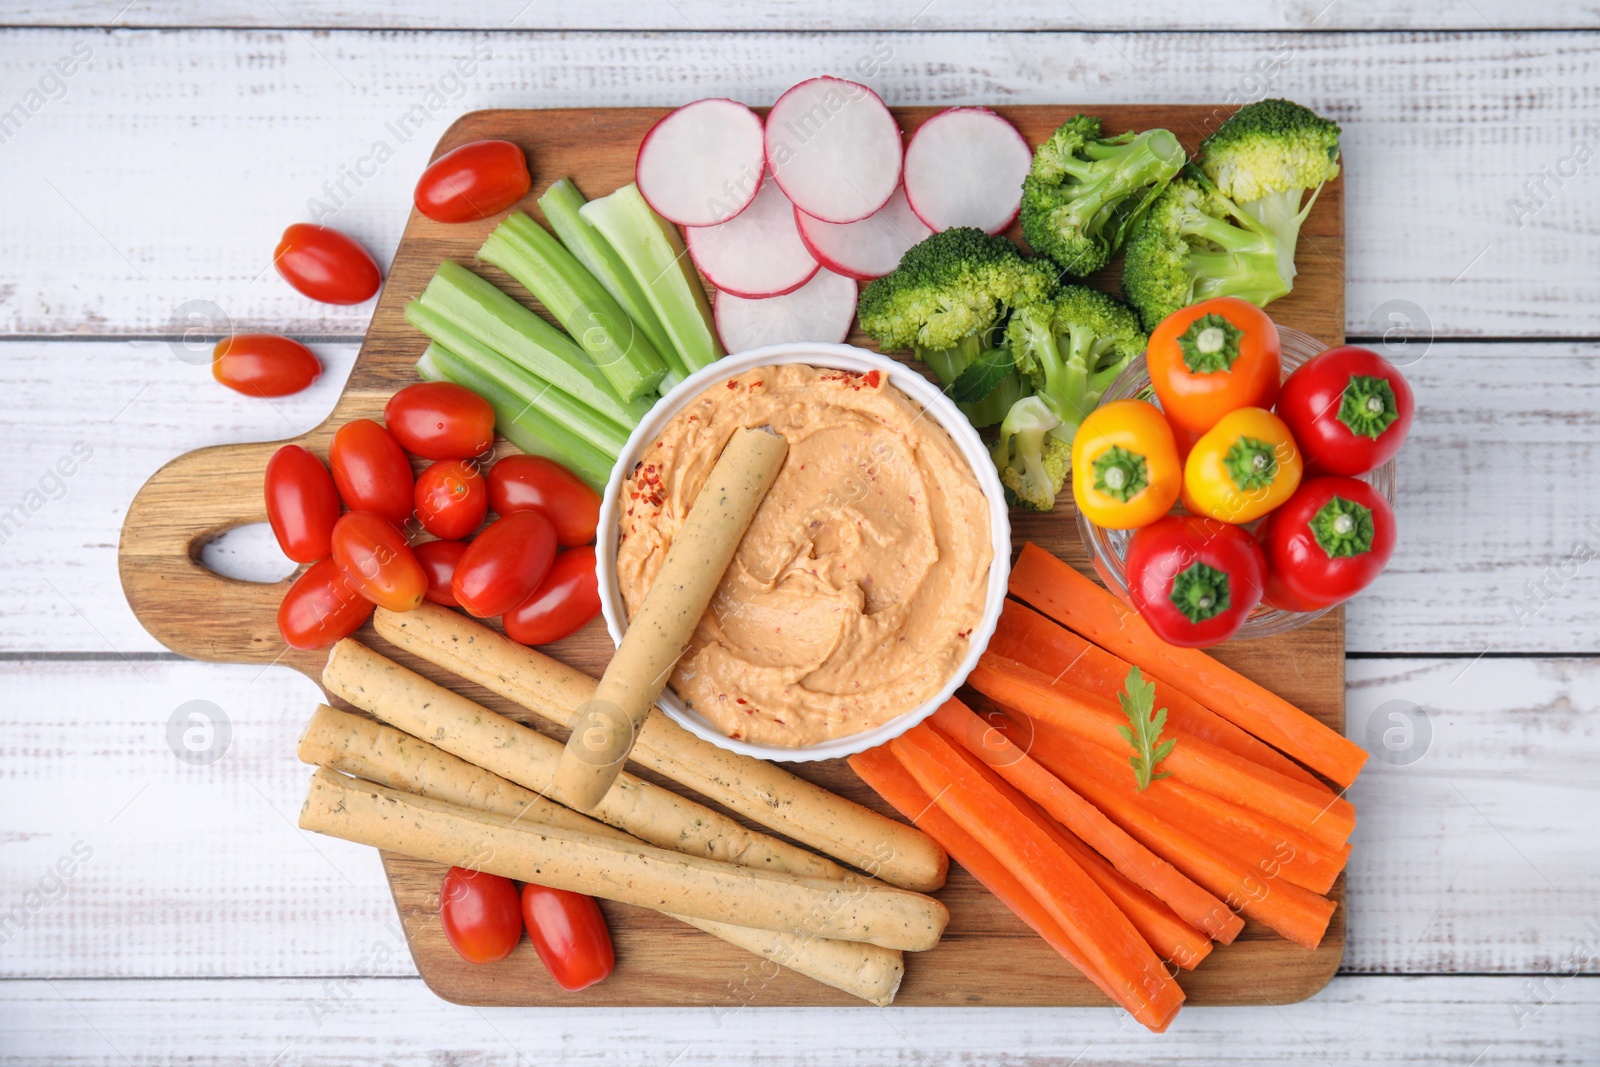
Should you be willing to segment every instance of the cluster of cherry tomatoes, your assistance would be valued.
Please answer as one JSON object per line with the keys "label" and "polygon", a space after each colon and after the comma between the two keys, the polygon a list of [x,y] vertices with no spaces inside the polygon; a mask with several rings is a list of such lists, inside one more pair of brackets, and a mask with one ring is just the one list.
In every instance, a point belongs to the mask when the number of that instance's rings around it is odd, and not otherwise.
{"label": "cluster of cherry tomatoes", "polygon": [[[397,392],[386,405],[383,425],[363,418],[337,430],[328,451],[332,474],[315,455],[295,444],[278,449],[266,467],[265,492],[268,518],[281,549],[295,562],[313,564],[295,582],[279,607],[278,624],[285,641],[295,648],[324,648],[364,625],[376,605],[402,613],[427,600],[485,618],[500,616],[508,637],[528,645],[548,644],[581,628],[600,611],[593,544],[599,513],[599,495],[559,464],[525,454],[504,457],[485,470],[482,460],[494,443],[494,411],[484,399],[451,383],[416,383]],[[416,477],[408,453],[431,462]],[[483,526],[492,508],[497,518]]]}
{"label": "cluster of cherry tomatoes", "polygon": [[609,977],[614,967],[614,952],[605,920],[593,897],[529,883],[518,890],[514,882],[501,876],[452,866],[441,886],[441,921],[449,943],[464,960],[477,964],[496,962],[508,956],[518,944],[525,927],[543,963],[561,988],[577,991]]}
{"label": "cluster of cherry tomatoes", "polygon": [[[1396,541],[1393,511],[1380,493],[1360,477],[1390,460],[1400,449],[1413,419],[1413,394],[1401,373],[1374,351],[1350,346],[1324,351],[1284,379],[1278,330],[1265,312],[1243,300],[1224,297],[1201,302],[1170,315],[1151,333],[1146,358],[1158,406],[1140,399],[1114,401],[1094,410],[1073,440],[1072,473],[1076,505],[1089,520],[1106,529],[1133,530],[1126,558],[1128,596],[1153,631],[1172,644],[1196,647],[1217,643],[1234,634],[1260,602],[1292,613],[1314,611],[1340,603],[1371,583],[1387,563]],[[1169,514],[1180,500],[1186,513]]]}

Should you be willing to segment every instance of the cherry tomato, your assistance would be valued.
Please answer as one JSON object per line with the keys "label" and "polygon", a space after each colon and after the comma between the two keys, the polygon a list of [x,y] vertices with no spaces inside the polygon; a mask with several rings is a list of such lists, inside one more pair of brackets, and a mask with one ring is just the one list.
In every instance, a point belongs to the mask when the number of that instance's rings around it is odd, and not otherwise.
{"label": "cherry tomato", "polygon": [[280,605],[277,617],[280,633],[291,647],[299,649],[316,649],[333,644],[359,629],[373,613],[374,605],[355,589],[332,559],[324,559],[308,568],[292,585]]}
{"label": "cherry tomato", "polygon": [[280,547],[292,561],[311,564],[330,555],[331,531],[340,514],[340,501],[332,479],[319,459],[298,445],[285,445],[274,453],[265,468],[265,498],[268,520]]}
{"label": "cherry tomato", "polygon": [[565,990],[577,991],[599,982],[611,974],[614,966],[614,952],[607,925],[595,900],[590,896],[528,883],[523,886],[521,893],[522,918],[540,958],[558,984]]}
{"label": "cherry tomato", "polygon": [[376,512],[397,526],[405,523],[412,515],[414,500],[414,481],[410,464],[400,446],[384,428],[371,420],[361,419],[347,423],[335,433],[329,451],[334,480],[344,503],[353,510]]}
{"label": "cherry tomato", "polygon": [[274,265],[281,276],[300,293],[312,299],[326,303],[344,305],[360,303],[375,295],[381,285],[381,274],[372,256],[351,238],[334,229],[305,223],[295,223],[286,228],[274,253]]}
{"label": "cherry tomato", "polygon": [[415,189],[414,199],[417,209],[428,218],[445,223],[459,223],[486,219],[507,209],[528,193],[532,183],[525,156],[520,146],[504,140],[482,140],[461,145],[436,159],[424,171]]}
{"label": "cherry tomato", "polygon": [[525,511],[505,516],[490,524],[471,542],[457,566],[452,579],[452,591],[460,605],[474,616],[493,617],[512,610],[532,595],[550,570],[556,549],[556,535],[549,521],[539,512]]}
{"label": "cherry tomato", "polygon": [[1392,555],[1396,540],[1395,520],[1389,504],[1369,483],[1349,477],[1324,476],[1305,481],[1290,499],[1267,517],[1255,533],[1266,554],[1268,573],[1265,600],[1274,607],[1288,611],[1313,611],[1342,602],[1368,586],[1382,571]]}
{"label": "cherry tomato", "polygon": [[1351,476],[1368,472],[1393,458],[1405,440],[1413,420],[1415,398],[1403,375],[1378,353],[1356,346],[1344,346],[1323,352],[1294,371],[1284,384],[1277,409],[1304,451],[1308,463],[1315,471]]}
{"label": "cherry tomato", "polygon": [[1147,348],[1147,360],[1153,386],[1164,412],[1180,438],[1203,434],[1231,411],[1245,407],[1271,407],[1279,392],[1282,369],[1280,340],[1276,326],[1261,308],[1235,297],[1217,297],[1181,309],[1165,318],[1151,333]]}
{"label": "cherry tomato", "polygon": [[541,512],[555,527],[559,544],[566,548],[592,543],[595,539],[601,497],[588,485],[561,465],[542,457],[517,455],[503,458],[490,469],[488,477],[491,506],[500,516],[531,510]]}
{"label": "cherry tomato", "polygon": [[334,527],[332,537],[332,556],[352,585],[375,604],[396,612],[409,611],[421,603],[428,584],[427,576],[402,534],[382,516],[368,511],[352,511],[341,517]]}
{"label": "cherry tomato", "polygon": [[314,354],[304,345],[287,337],[269,334],[236,334],[219,341],[213,349],[212,374],[219,383],[244,395],[261,398],[281,397],[297,393],[310,386],[321,373],[322,367]]}
{"label": "cherry tomato", "polygon": [[416,514],[424,529],[442,539],[451,540],[468,536],[481,525],[488,511],[488,496],[485,480],[474,462],[460,460],[441,460],[429,466],[417,479],[415,490]]}
{"label": "cherry tomato", "polygon": [[501,876],[452,866],[441,885],[441,923],[451,945],[464,960],[477,964],[496,962],[511,954],[520,940],[523,927],[522,912],[514,882]]}
{"label": "cherry tomato", "polygon": [[548,644],[565,638],[583,627],[600,612],[595,550],[592,546],[582,546],[559,553],[543,582],[531,596],[515,608],[504,613],[502,621],[505,632],[512,640],[530,646]]}
{"label": "cherry tomato", "polygon": [[1232,637],[1260,601],[1266,579],[1266,563],[1260,545],[1238,526],[1213,519],[1171,514],[1137,530],[1129,544],[1126,563],[1129,596],[1140,615],[1157,636],[1171,644],[1187,647],[1206,647]]}
{"label": "cherry tomato", "polygon": [[467,542],[454,540],[437,540],[424,542],[414,546],[413,551],[427,578],[427,589],[424,595],[428,601],[452,608],[459,606],[451,589],[451,580],[461,557],[466,552]]}
{"label": "cherry tomato", "polygon": [[427,459],[466,459],[485,453],[493,444],[495,429],[495,413],[489,402],[466,388],[447,382],[422,382],[407,386],[392,396],[385,407],[384,418],[387,429],[408,452]]}

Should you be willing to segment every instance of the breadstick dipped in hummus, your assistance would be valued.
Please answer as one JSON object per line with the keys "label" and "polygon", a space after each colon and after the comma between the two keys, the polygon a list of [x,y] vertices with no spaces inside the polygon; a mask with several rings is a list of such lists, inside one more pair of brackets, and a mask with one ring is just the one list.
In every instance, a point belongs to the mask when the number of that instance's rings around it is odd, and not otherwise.
{"label": "breadstick dipped in hummus", "polygon": [[[332,769],[407,793],[509,817],[631,842],[631,836],[547,799],[394,728],[364,717],[320,704],[303,733],[296,753],[303,762]],[[666,912],[673,917],[736,946],[881,1007],[891,1003],[905,971],[900,952],[865,943],[754,929]]]}
{"label": "breadstick dipped in hummus", "polygon": [[[899,887],[927,892],[943,887],[949,862],[942,848],[922,831],[883,816],[762,760],[731,752],[696,737],[655,708],[645,719],[630,758],[652,771],[691,788],[736,813]],[[596,682],[587,675],[536,650],[517,644],[487,625],[440,606],[427,603],[403,614],[379,608],[373,617],[378,633],[392,644],[502,696],[552,724],[569,726],[572,710],[592,698]]]}
{"label": "breadstick dipped in hummus", "polygon": [[742,430],[731,437],[672,544],[650,590],[634,615],[590,702],[580,708],[550,789],[554,797],[582,811],[594,810],[618,776],[641,727],[708,606],[760,504],[776,478],[789,448],[786,440],[769,427]]}

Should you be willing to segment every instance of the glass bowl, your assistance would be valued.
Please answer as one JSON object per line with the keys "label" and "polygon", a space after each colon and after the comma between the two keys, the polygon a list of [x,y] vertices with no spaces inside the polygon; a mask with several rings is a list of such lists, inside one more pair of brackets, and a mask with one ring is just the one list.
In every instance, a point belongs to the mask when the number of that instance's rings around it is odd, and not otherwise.
{"label": "glass bowl", "polygon": [[[1082,541],[1097,573],[1110,591],[1128,603],[1125,560],[1128,546],[1134,531],[1105,529],[1091,522],[1079,511],[1077,522]],[[1300,627],[1326,614],[1331,608],[1310,612],[1288,612],[1260,604],[1252,612],[1233,638],[1263,637],[1284,633]],[[1152,388],[1145,357],[1141,353],[1114,381],[1102,398],[1101,404],[1132,398],[1143,399],[1160,406]],[[1295,329],[1279,326],[1284,377],[1329,347],[1316,339]],[[1396,496],[1396,463],[1391,460],[1363,476],[1392,507]],[[1253,530],[1260,520],[1244,527]],[[1181,503],[1173,510],[1183,512]]]}

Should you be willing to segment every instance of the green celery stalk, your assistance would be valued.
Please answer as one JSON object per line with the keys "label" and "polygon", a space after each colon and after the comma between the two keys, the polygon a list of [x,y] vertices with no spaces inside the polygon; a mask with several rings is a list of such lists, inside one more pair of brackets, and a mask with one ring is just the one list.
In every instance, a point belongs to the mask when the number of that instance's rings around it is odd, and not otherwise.
{"label": "green celery stalk", "polygon": [[655,392],[667,369],[654,347],[602,285],[556,238],[523,213],[516,212],[491,233],[479,251],[479,259],[502,268],[536,297],[585,351],[624,401]]}
{"label": "green celery stalk", "polygon": [[609,195],[586,203],[579,214],[601,232],[641,287],[684,364],[691,373],[713,363],[725,354],[713,328],[710,306],[676,228],[655,214],[633,183]]}
{"label": "green celery stalk", "polygon": [[[570,179],[562,178],[550,186],[537,200],[553,231],[578,261],[587,268],[623,309],[667,365],[668,374],[659,387],[663,393],[687,375],[688,371],[642,289],[634,279],[621,259],[597,229],[581,216],[580,211],[587,201]],[[521,228],[517,213],[506,220],[514,229]]]}
{"label": "green celery stalk", "polygon": [[404,310],[407,320],[444,348],[503,380],[517,383],[524,404],[537,409],[563,427],[566,431],[614,458],[622,452],[629,431],[477,338],[468,330],[422,301],[412,300]]}
{"label": "green celery stalk", "polygon": [[453,261],[444,260],[420,297],[422,304],[453,322],[457,327],[605,417],[630,430],[652,406],[648,400],[623,401],[585,351],[563,333],[487,281]]}
{"label": "green celery stalk", "polygon": [[515,372],[526,373],[506,362],[498,372],[484,369],[435,342],[431,343],[416,366],[419,376],[428,381],[449,381],[471,390],[489,402],[495,411],[497,431],[524,453],[540,456],[560,463],[598,491],[603,492],[615,459],[605,455],[524,400]]}

